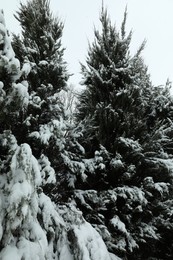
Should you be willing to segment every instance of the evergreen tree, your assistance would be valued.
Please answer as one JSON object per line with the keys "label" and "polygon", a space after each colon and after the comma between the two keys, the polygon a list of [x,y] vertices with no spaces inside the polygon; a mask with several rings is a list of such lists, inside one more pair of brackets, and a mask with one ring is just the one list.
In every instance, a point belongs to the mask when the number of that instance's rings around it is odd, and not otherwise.
{"label": "evergreen tree", "polygon": [[[32,135],[33,132],[39,132],[41,128],[45,131],[56,131],[58,123],[53,121],[59,120],[59,123],[64,113],[61,102],[58,96],[59,92],[66,87],[68,76],[66,65],[63,59],[63,54],[64,50],[62,47],[61,41],[63,25],[59,20],[52,15],[49,5],[49,1],[41,0],[34,0],[32,1],[28,1],[24,4],[21,3],[19,11],[17,13],[16,17],[22,28],[22,37],[14,35],[13,40],[13,45],[17,58],[26,63],[23,67],[23,77],[27,76],[29,84],[29,92],[30,100],[25,120],[23,124],[23,134],[24,138],[29,137],[28,142],[32,143],[32,149],[35,156],[39,157],[43,148],[40,140]],[[46,139],[44,143],[48,143]]]}
{"label": "evergreen tree", "polygon": [[[100,143],[114,153],[114,145],[113,141],[119,137],[123,136],[128,138],[141,139],[146,135],[155,119],[153,114],[155,109],[155,104],[153,96],[154,89],[151,83],[150,78],[145,65],[141,56],[141,53],[145,45],[145,41],[140,47],[134,56],[130,56],[130,44],[132,35],[131,31],[126,37],[125,28],[127,13],[125,12],[124,18],[121,29],[121,36],[117,31],[115,27],[111,25],[111,22],[106,11],[102,10],[100,19],[102,24],[102,32],[95,30],[95,41],[89,48],[87,60],[87,66],[82,65],[82,72],[84,77],[83,84],[88,87],[83,92],[80,98],[79,108],[77,116],[78,120],[83,120],[92,116],[90,125],[91,131],[94,129],[94,133],[92,134],[92,138],[96,138]],[[152,118],[151,123],[149,117],[150,113]],[[155,92],[158,96],[157,91]]]}
{"label": "evergreen tree", "polygon": [[[36,256],[39,259],[53,259],[54,252],[52,242],[55,248],[56,239],[59,237],[58,232],[60,232],[60,222],[58,214],[49,200],[41,191],[40,187],[42,179],[38,162],[33,156],[30,148],[28,144],[22,144],[18,146],[16,138],[12,133],[15,124],[17,125],[18,121],[27,108],[29,101],[29,96],[27,87],[28,85],[26,80],[20,82],[22,76],[22,72],[19,61],[15,56],[4,21],[3,13],[1,10],[0,15],[0,23],[1,27],[0,36],[1,43],[0,58],[0,72],[1,98],[0,103],[1,109],[0,120],[1,124],[0,139],[0,175],[1,197],[1,212],[0,221],[1,225],[0,240],[1,247],[0,254],[0,259],[5,259],[13,257],[17,259],[35,259]],[[55,240],[49,240],[47,235],[50,231],[52,235],[57,227],[57,231]],[[45,219],[44,205],[47,204],[50,213],[47,219]],[[45,249],[40,251],[40,243]],[[56,223],[51,230],[52,221]]]}
{"label": "evergreen tree", "polygon": [[[81,190],[74,191],[77,204],[83,212],[86,219],[100,232],[110,251],[117,254],[124,259],[147,259],[151,257],[158,257],[158,248],[166,238],[163,232],[167,230],[163,224],[168,212],[165,216],[165,207],[172,196],[171,182],[172,178],[171,172],[167,171],[168,164],[172,170],[172,158],[167,152],[161,140],[164,140],[162,128],[166,123],[172,101],[169,90],[152,86],[149,75],[141,54],[145,44],[143,43],[133,57],[130,53],[131,32],[126,36],[125,28],[127,12],[125,12],[120,34],[112,24],[107,13],[103,8],[100,19],[102,26],[102,32],[95,30],[95,41],[89,48],[86,66],[82,65],[83,83],[86,87],[79,99],[77,118],[77,122],[83,121],[83,136],[79,139],[84,148],[87,156],[84,160],[86,177],[84,182],[77,178],[76,188]],[[170,145],[170,139],[166,137]]]}
{"label": "evergreen tree", "polygon": [[63,100],[62,95],[67,96],[70,91],[67,86],[67,80],[70,76],[67,72],[66,64],[63,58],[64,50],[61,43],[63,24],[58,19],[54,17],[50,10],[49,0],[32,0],[20,5],[20,8],[16,16],[22,27],[22,37],[16,36],[13,37],[13,46],[18,58],[25,63],[23,71],[23,76],[27,75],[29,84],[28,88],[29,94],[29,104],[25,118],[22,122],[21,133],[22,138],[19,137],[19,143],[25,138],[32,148],[33,154],[39,159],[41,167],[44,165],[45,156],[49,160],[56,173],[58,182],[56,187],[45,187],[50,196],[57,201],[57,193],[64,192],[66,186],[72,186],[75,178],[74,172],[78,172],[82,173],[83,170],[79,161],[81,157],[76,154],[80,154],[80,146],[74,133],[74,124],[70,119],[70,115]]}
{"label": "evergreen tree", "polygon": [[18,127],[21,119],[20,114],[25,112],[24,109],[28,109],[30,96],[27,86],[29,85],[26,79],[22,81],[23,72],[20,68],[20,62],[16,57],[11,45],[9,37],[6,29],[2,11],[1,10],[0,15],[0,89],[1,93],[0,98],[1,113],[0,114],[0,122],[5,123],[1,125],[0,134],[0,232],[0,259],[4,260],[13,258],[20,260],[25,259],[31,260],[38,259],[42,260],[46,259],[69,260],[75,259],[84,260],[106,260],[119,259],[109,253],[101,237],[93,227],[83,219],[81,212],[78,211],[73,203],[58,205],[53,204],[49,197],[44,194],[42,187],[45,183],[55,181],[54,172],[47,157],[42,154],[39,159],[33,156],[31,148],[27,142],[27,137],[24,143],[20,143],[19,136],[15,131],[13,124],[15,119]]}
{"label": "evergreen tree", "polygon": [[[20,5],[20,9],[17,13],[16,18],[20,22],[22,29],[22,37],[14,35],[13,40],[13,46],[17,56],[25,65],[23,69],[23,77],[27,76],[29,84],[28,88],[29,96],[29,103],[25,118],[22,122],[21,133],[18,142],[23,142],[23,138],[29,143],[32,148],[33,153],[40,162],[41,167],[45,168],[45,160],[49,160],[56,173],[57,179],[59,179],[63,176],[64,172],[69,171],[69,163],[65,160],[67,156],[69,147],[69,140],[72,132],[72,125],[69,121],[69,115],[62,101],[62,95],[67,92],[67,80],[69,76],[67,72],[66,64],[63,58],[64,50],[62,47],[61,40],[63,28],[63,24],[58,19],[54,17],[50,10],[49,0],[32,0]],[[52,195],[52,188],[47,185],[45,188],[50,195]]]}

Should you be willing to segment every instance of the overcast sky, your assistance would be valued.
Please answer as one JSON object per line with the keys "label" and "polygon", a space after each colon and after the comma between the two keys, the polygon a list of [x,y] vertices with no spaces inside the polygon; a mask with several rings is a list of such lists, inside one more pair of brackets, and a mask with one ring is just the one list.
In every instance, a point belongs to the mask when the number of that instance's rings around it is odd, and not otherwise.
{"label": "overcast sky", "polygon": [[[166,84],[165,83],[168,77],[173,82],[173,4],[173,0],[104,0],[105,5],[107,8],[113,22],[119,29],[122,20],[126,4],[128,9],[127,32],[131,29],[133,30],[133,37],[131,49],[133,53],[143,40],[147,39],[147,44],[143,55],[148,66],[153,84],[158,85]],[[91,43],[93,39],[93,28],[99,26],[99,15],[101,8],[102,0],[50,0],[51,4],[51,8],[55,15],[57,15],[64,21],[65,25],[63,37],[63,44],[66,48],[65,54],[65,58],[69,65],[69,72],[76,74],[71,78],[71,82],[77,85],[80,80],[80,67],[79,62],[85,62],[88,46],[88,39]],[[13,15],[18,9],[20,0],[1,0],[0,9],[3,9],[5,14],[6,25],[10,32],[19,32],[19,26]]]}

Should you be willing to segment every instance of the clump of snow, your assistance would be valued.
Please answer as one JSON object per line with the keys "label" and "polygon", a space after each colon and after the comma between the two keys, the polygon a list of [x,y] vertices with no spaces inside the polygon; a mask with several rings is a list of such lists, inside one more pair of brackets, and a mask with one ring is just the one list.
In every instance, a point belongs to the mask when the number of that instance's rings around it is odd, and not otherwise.
{"label": "clump of snow", "polygon": [[49,63],[45,60],[43,60],[39,62],[39,65],[42,66],[47,66],[48,64]]}
{"label": "clump of snow", "polygon": [[115,169],[120,169],[124,167],[123,162],[122,163],[121,159],[113,158],[110,163],[111,166]]}
{"label": "clump of snow", "polygon": [[118,238],[116,244],[113,246],[121,251],[125,251],[126,246],[128,245],[128,249],[131,253],[135,248],[138,248],[138,246],[136,242],[129,232],[127,230],[125,225],[120,219],[118,216],[114,216],[110,221],[111,225],[115,230],[116,231],[120,232],[123,236]]}
{"label": "clump of snow", "polygon": [[120,220],[118,216],[114,216],[110,221],[111,224],[117,229],[123,233],[127,233],[127,231],[124,223]]}
{"label": "clump of snow", "polygon": [[46,156],[42,154],[39,160],[38,161],[40,165],[41,169],[41,173],[43,182],[44,185],[48,183],[54,183],[56,182],[55,173],[54,169],[51,166],[51,164],[49,160]]}
{"label": "clump of snow", "polygon": [[103,241],[101,237],[97,232],[90,224],[86,222],[82,225],[78,227],[76,226],[74,226],[72,231],[73,235],[77,241],[77,246],[76,250],[79,252],[77,253],[79,257],[78,259],[89,260],[91,259],[96,260],[98,259],[103,260],[111,260],[111,258]]}
{"label": "clump of snow", "polygon": [[146,177],[143,181],[143,185],[145,188],[146,189],[151,192],[153,191],[157,191],[161,196],[167,195],[169,193],[169,189],[170,185],[169,183],[161,182],[157,182],[155,183],[152,177]]}
{"label": "clump of snow", "polygon": [[0,90],[1,92],[4,86],[4,84],[1,80],[0,83]]}
{"label": "clump of snow", "polygon": [[0,52],[0,72],[4,69],[7,71],[13,81],[16,82],[23,74],[26,78],[29,73],[30,73],[31,67],[30,63],[26,60],[23,65],[22,69],[20,69],[20,64],[19,60],[15,57],[15,54],[12,47],[11,42],[9,35],[9,34],[6,28],[5,23],[3,12],[4,11],[0,10],[0,47],[1,45]]}
{"label": "clump of snow", "polygon": [[21,70],[21,74],[25,76],[26,78],[28,76],[31,70],[31,66],[29,62],[27,61],[25,61]]}
{"label": "clump of snow", "polygon": [[3,68],[6,68],[8,72],[8,73],[12,75],[14,80],[17,80],[20,76],[20,65],[19,60],[15,58],[15,55],[13,50],[11,44],[8,33],[5,26],[5,21],[3,16],[3,12],[1,9],[0,14],[0,42],[1,46],[3,46],[1,50],[0,48],[0,71],[2,67]]}
{"label": "clump of snow", "polygon": [[[42,191],[39,186],[41,185],[42,179],[38,162],[32,154],[30,147],[26,144],[21,145],[16,147],[15,151],[13,150],[10,166],[10,171],[0,176],[4,183],[0,193],[0,204],[1,208],[0,217],[0,232],[1,242],[0,259],[4,259],[8,260],[12,258],[17,260],[27,259],[25,260],[46,259],[53,260],[58,254],[57,242],[60,238],[64,244],[67,239],[62,237],[61,233],[65,232],[65,225],[63,219],[58,213],[50,199]],[[7,145],[8,141],[7,139],[5,143]]]}
{"label": "clump of snow", "polygon": [[18,100],[18,106],[20,103],[20,108],[21,106],[23,110],[24,109],[28,106],[29,100],[28,88],[24,85],[21,83],[14,83],[12,86],[12,93],[9,95],[7,104],[10,103],[14,102],[14,100]]}
{"label": "clump of snow", "polygon": [[147,201],[148,202],[145,196],[145,193],[139,188],[135,186],[131,187],[125,186],[124,187],[120,187],[113,189],[116,191],[117,195],[125,199],[126,200],[126,204],[128,207],[135,202],[137,202],[139,204],[144,206],[147,205]]}
{"label": "clump of snow", "polygon": [[64,148],[64,139],[66,131],[64,130],[66,130],[63,119],[61,117],[60,120],[53,120],[47,124],[41,125],[39,131],[35,132],[32,132],[30,135],[30,137],[34,137],[40,139],[43,144],[48,144],[51,137],[55,137],[56,141],[56,145],[58,146],[60,150],[63,150]]}
{"label": "clump of snow", "polygon": [[8,147],[10,155],[11,154],[13,154],[16,150],[18,146],[17,143],[17,141],[14,135],[13,136],[10,130],[6,130],[1,134],[0,135],[0,142],[3,148],[4,147]]}
{"label": "clump of snow", "polygon": [[88,171],[89,172],[94,174],[95,172],[95,162],[94,158],[89,158],[91,159],[85,159],[83,160],[86,168]]}
{"label": "clump of snow", "polygon": [[17,260],[21,260],[21,256],[19,252],[17,247],[15,246],[7,245],[7,247],[2,250],[0,254],[1,259],[4,260],[12,260],[10,259]]}
{"label": "clump of snow", "polygon": [[[41,185],[41,177],[37,162],[32,155],[30,147],[26,143],[18,147],[15,153],[12,158],[11,165],[11,171],[7,174],[10,181],[8,188],[9,196],[8,194],[9,200],[9,204],[7,209],[8,215],[11,220],[11,228],[14,229],[18,228],[21,224],[22,220],[27,216],[28,212],[28,205],[31,198],[34,192],[35,187]],[[15,217],[15,214],[17,214],[18,218]]]}
{"label": "clump of snow", "polygon": [[56,226],[64,226],[64,222],[60,216],[56,211],[54,206],[49,197],[47,196],[43,193],[41,193],[39,197],[39,205],[41,212],[42,215],[44,228],[47,230],[55,225]]}
{"label": "clump of snow", "polygon": [[[118,258],[114,255],[109,253],[104,242],[103,242],[102,238],[98,232],[87,222],[83,219],[81,212],[76,209],[75,205],[71,204],[68,204],[68,207],[62,206],[59,211],[66,222],[67,226],[68,233],[67,234],[68,242],[70,246],[71,252],[74,258],[71,259],[85,260],[110,260],[114,259],[118,260],[120,258]],[[63,257],[62,260],[64,260]]]}
{"label": "clump of snow", "polygon": [[120,142],[122,146],[123,145],[126,149],[130,149],[130,151],[141,152],[142,152],[142,148],[138,141],[134,140],[133,140],[129,138],[120,137],[119,140],[119,144]]}

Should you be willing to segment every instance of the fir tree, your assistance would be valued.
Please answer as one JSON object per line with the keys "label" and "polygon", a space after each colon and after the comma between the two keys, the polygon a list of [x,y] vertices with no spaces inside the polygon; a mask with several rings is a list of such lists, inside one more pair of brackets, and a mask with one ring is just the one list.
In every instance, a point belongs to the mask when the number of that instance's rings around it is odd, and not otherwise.
{"label": "fir tree", "polygon": [[[67,85],[67,81],[69,77],[66,64],[63,57],[64,51],[61,42],[63,28],[63,24],[58,18],[54,17],[50,9],[50,4],[48,0],[32,0],[20,5],[20,8],[15,17],[19,21],[22,28],[22,35],[18,36],[14,35],[13,40],[13,45],[16,55],[22,62],[26,64],[23,69],[23,77],[27,76],[29,84],[28,88],[29,94],[29,102],[27,112],[23,121],[21,129],[23,138],[29,143],[32,148],[33,153],[39,160],[40,164],[44,169],[45,160],[49,160],[56,173],[58,179],[59,172],[64,172],[64,169],[68,169],[61,154],[64,152],[68,145],[68,135],[71,131],[72,127],[68,119],[69,116],[62,101],[62,96],[66,91]],[[23,140],[19,138],[19,142],[23,142]],[[49,187],[48,186],[46,188],[48,193]]]}
{"label": "fir tree", "polygon": [[[87,60],[87,66],[82,65],[82,72],[84,77],[83,84],[87,87],[81,95],[77,118],[80,120],[90,118],[92,114],[91,123],[95,124],[90,128],[94,130],[93,139],[94,137],[105,147],[114,152],[114,145],[112,141],[123,135],[124,137],[137,139],[142,138],[148,130],[149,126],[149,121],[146,117],[151,113],[150,109],[154,109],[152,106],[153,101],[152,90],[153,89],[147,69],[141,56],[141,53],[145,45],[145,41],[140,47],[135,55],[131,57],[130,52],[130,44],[132,35],[131,31],[126,37],[125,30],[125,26],[127,13],[125,11],[124,19],[121,30],[121,36],[117,31],[115,27],[111,25],[111,22],[106,11],[102,10],[101,16],[102,32],[95,30],[95,39],[94,44],[90,45]],[[106,140],[104,139],[106,135]]]}
{"label": "fir tree", "polygon": [[[169,90],[152,86],[149,75],[141,54],[145,44],[143,43],[133,57],[130,53],[131,32],[126,36],[125,28],[127,12],[125,12],[120,34],[111,23],[106,10],[102,9],[101,18],[102,32],[95,30],[95,41],[89,48],[86,66],[82,65],[83,83],[86,87],[79,99],[77,115],[77,122],[83,121],[83,137],[79,140],[86,152],[86,157],[84,161],[86,178],[83,182],[77,178],[76,187],[81,190],[74,191],[77,204],[83,212],[86,219],[100,232],[110,251],[126,259],[158,257],[157,250],[158,245],[162,243],[166,229],[162,226],[165,207],[172,195],[171,186],[172,180],[171,173],[166,170],[169,163],[172,170],[172,158],[166,151],[160,139],[162,135],[162,128],[166,123],[172,101]],[[152,244],[152,251],[149,245]]]}
{"label": "fir tree", "polygon": [[[24,114],[29,102],[28,85],[26,80],[20,82],[22,76],[22,72],[19,61],[15,56],[6,27],[2,10],[0,13],[0,23],[1,27],[0,36],[1,41],[0,60],[1,73],[0,74],[1,96],[0,104],[1,108],[0,120],[1,124],[0,141],[0,164],[1,208],[1,212],[0,221],[1,225],[0,240],[1,247],[0,258],[5,259],[13,257],[17,259],[33,259],[37,257],[40,259],[46,259],[46,257],[53,259],[54,252],[51,248],[53,241],[49,241],[47,234],[51,231],[52,235],[56,228],[60,230],[60,225],[59,216],[51,202],[42,192],[41,188],[42,180],[39,164],[32,154],[32,152],[28,144],[22,144],[19,147],[16,138],[12,133],[14,130],[14,124],[20,126],[18,123],[21,114]],[[50,214],[46,222],[44,216],[44,206],[45,202],[49,208]],[[49,231],[52,219],[57,224]],[[40,251],[40,242],[45,249]]]}
{"label": "fir tree", "polygon": [[[24,259],[32,260],[37,259],[44,260],[84,259],[88,260],[92,259],[107,260],[117,259],[117,257],[109,253],[99,233],[88,223],[84,219],[73,203],[58,205],[53,204],[49,197],[44,194],[42,187],[45,183],[55,181],[54,172],[47,157],[43,153],[39,159],[33,156],[31,148],[27,142],[26,135],[25,143],[20,143],[19,136],[15,131],[12,120],[16,120],[19,128],[19,116],[25,107],[27,111],[29,104],[28,81],[22,81],[22,71],[19,60],[15,57],[6,28],[2,12],[0,12],[0,88],[1,92],[0,105],[1,107],[0,122],[6,123],[1,126],[0,137],[0,236],[0,259],[10,259],[12,258],[20,260]],[[8,116],[12,119],[8,121]],[[7,121],[3,118],[6,117]]]}
{"label": "fir tree", "polygon": [[13,47],[17,56],[22,62],[26,64],[23,68],[23,77],[27,76],[29,84],[29,90],[30,100],[27,112],[27,115],[23,124],[23,136],[30,136],[30,145],[32,142],[32,148],[34,153],[38,158],[41,154],[42,146],[37,139],[30,135],[33,132],[39,132],[41,127],[48,130],[58,127],[56,123],[54,125],[53,120],[57,120],[61,121],[61,116],[63,116],[62,105],[58,93],[66,87],[68,76],[66,65],[63,59],[64,50],[62,47],[61,41],[63,25],[58,19],[54,17],[50,10],[49,1],[41,0],[32,0],[34,1],[29,1],[24,4],[21,3],[20,8],[15,17],[19,21],[22,28],[22,37],[14,35],[13,40]]}
{"label": "fir tree", "polygon": [[[16,17],[20,23],[22,28],[22,37],[16,36],[13,37],[13,46],[18,58],[26,64],[23,70],[23,76],[27,75],[29,86],[29,103],[26,116],[21,129],[22,135],[32,147],[33,154],[40,160],[41,168],[44,164],[44,158],[47,157],[55,171],[58,181],[60,185],[56,185],[54,192],[52,191],[53,187],[50,187],[51,191],[49,195],[57,198],[57,193],[60,193],[60,188],[63,193],[67,183],[72,187],[75,178],[74,171],[82,172],[81,165],[79,162],[80,158],[79,154],[80,146],[78,143],[73,130],[74,124],[70,119],[71,115],[67,109],[64,101],[62,97],[67,96],[70,91],[67,86],[67,81],[69,77],[67,70],[67,66],[63,58],[64,50],[61,43],[63,24],[58,19],[54,17],[50,10],[49,0],[33,0],[21,5]],[[68,178],[63,178],[65,174]],[[48,186],[46,188],[49,193]]]}

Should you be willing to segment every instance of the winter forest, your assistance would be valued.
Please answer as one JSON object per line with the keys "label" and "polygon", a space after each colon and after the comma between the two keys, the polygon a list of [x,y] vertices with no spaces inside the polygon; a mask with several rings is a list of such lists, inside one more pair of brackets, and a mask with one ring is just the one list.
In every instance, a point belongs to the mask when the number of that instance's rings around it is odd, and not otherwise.
{"label": "winter forest", "polygon": [[170,90],[171,85],[168,81],[164,86],[153,86],[142,52],[145,47],[144,41],[133,56],[130,51],[132,32],[126,32],[127,9],[120,28],[116,29],[103,5],[100,14],[101,30],[95,29],[95,40],[88,45],[85,64],[81,64],[82,90],[77,92],[69,83],[70,74],[74,73],[68,70],[68,65],[64,59],[64,48],[61,41],[64,25],[59,18],[53,15],[48,0],[28,0],[25,4],[21,3],[18,11],[14,14],[21,27],[21,35],[16,35],[6,29],[4,13],[0,10],[0,260],[144,260],[158,260],[173,259],[173,100]]}

